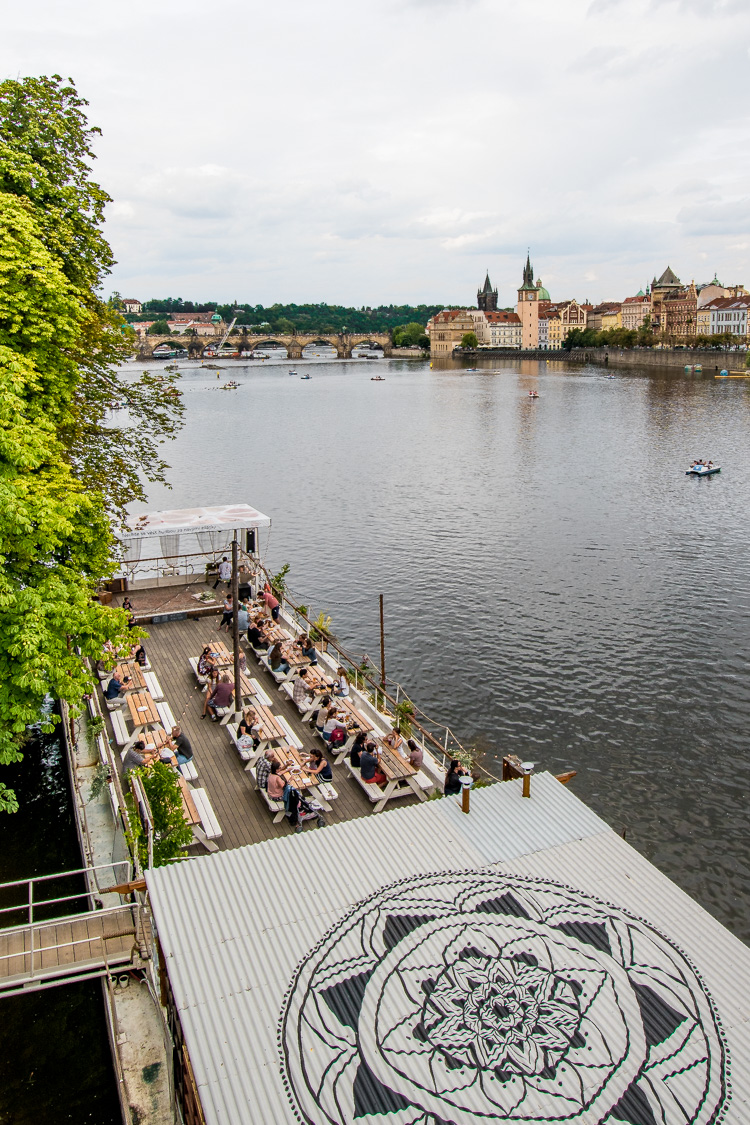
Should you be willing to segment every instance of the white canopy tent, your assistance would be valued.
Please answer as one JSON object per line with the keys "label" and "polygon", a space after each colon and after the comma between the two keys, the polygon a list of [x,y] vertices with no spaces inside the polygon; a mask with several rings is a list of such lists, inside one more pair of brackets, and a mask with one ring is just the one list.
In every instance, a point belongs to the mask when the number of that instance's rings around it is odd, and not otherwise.
{"label": "white canopy tent", "polygon": [[118,530],[115,535],[123,545],[120,570],[132,586],[182,582],[194,580],[207,564],[228,550],[236,534],[242,547],[248,549],[247,532],[271,525],[271,519],[248,504],[233,504],[211,507],[201,507],[134,514],[129,525]]}

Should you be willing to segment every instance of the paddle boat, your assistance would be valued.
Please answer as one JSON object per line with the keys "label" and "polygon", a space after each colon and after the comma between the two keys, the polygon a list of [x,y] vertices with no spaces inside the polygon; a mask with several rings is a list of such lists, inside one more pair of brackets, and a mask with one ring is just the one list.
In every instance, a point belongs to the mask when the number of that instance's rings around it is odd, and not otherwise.
{"label": "paddle boat", "polygon": [[309,380],[313,377],[308,373],[306,373],[300,376],[301,381],[302,380]]}
{"label": "paddle boat", "polygon": [[297,375],[297,371],[295,370],[290,369],[287,373],[291,376],[295,376]]}
{"label": "paddle boat", "polygon": [[376,375],[378,376],[373,376],[370,381],[385,381],[385,377],[384,377],[380,375]]}
{"label": "paddle boat", "polygon": [[528,397],[531,399],[537,399],[540,397],[538,392],[533,390],[532,390],[528,392]]}
{"label": "paddle boat", "polygon": [[686,470],[686,475],[692,475],[698,477],[710,476],[720,472],[721,467],[710,462],[706,465],[699,462],[694,462],[688,470]]}
{"label": "paddle boat", "polygon": [[240,384],[233,380],[224,384],[220,389],[225,390],[237,389]]}

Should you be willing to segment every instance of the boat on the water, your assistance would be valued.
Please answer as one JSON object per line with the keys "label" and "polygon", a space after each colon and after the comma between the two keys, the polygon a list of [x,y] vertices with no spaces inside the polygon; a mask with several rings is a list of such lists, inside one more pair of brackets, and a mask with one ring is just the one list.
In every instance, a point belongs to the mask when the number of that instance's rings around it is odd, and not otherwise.
{"label": "boat on the water", "polygon": [[240,384],[233,380],[224,384],[220,389],[225,390],[237,389]]}
{"label": "boat on the water", "polygon": [[711,464],[706,465],[699,463],[695,463],[686,471],[686,475],[691,475],[699,477],[710,476],[720,472],[721,470],[720,466]]}
{"label": "boat on the water", "polygon": [[302,380],[309,380],[313,377],[309,374],[307,373],[300,376],[301,381]]}
{"label": "boat on the water", "polygon": [[531,399],[537,399],[540,397],[538,392],[536,391],[529,391],[527,396]]}
{"label": "boat on the water", "polygon": [[371,381],[385,381],[385,377],[381,376],[382,375],[379,375],[371,377]]}
{"label": "boat on the water", "polygon": [[287,373],[291,376],[295,376],[297,375],[297,371],[295,370],[290,369]]}

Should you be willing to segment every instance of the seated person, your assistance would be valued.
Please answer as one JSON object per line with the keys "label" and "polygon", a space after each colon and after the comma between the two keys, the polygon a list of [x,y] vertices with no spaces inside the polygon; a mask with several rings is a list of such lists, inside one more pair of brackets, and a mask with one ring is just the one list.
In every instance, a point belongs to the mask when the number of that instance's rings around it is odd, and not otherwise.
{"label": "seated person", "polygon": [[329,695],[325,695],[321,700],[319,709],[315,713],[313,717],[317,732],[322,733],[327,717],[327,713],[331,703],[331,698]]}
{"label": "seated person", "polygon": [[337,669],[337,678],[336,685],[334,689],[334,694],[341,697],[347,697],[349,694],[349,680],[344,668],[340,665]]}
{"label": "seated person", "polygon": [[256,781],[259,789],[266,789],[268,777],[271,771],[272,763],[278,762],[272,750],[269,749],[266,753],[259,758],[255,766],[256,776]]}
{"label": "seated person", "polygon": [[130,682],[130,678],[125,676],[121,682],[115,673],[113,674],[104,692],[104,697],[109,701],[114,701],[119,699],[127,692]]}
{"label": "seated person", "polygon": [[207,694],[203,712],[200,718],[204,718],[209,708],[211,711],[211,719],[215,722],[220,721],[217,712],[220,709],[225,709],[231,706],[234,694],[234,684],[226,673],[224,673],[214,688]]}
{"label": "seated person", "polygon": [[307,670],[303,667],[294,683],[293,690],[293,701],[300,711],[304,712],[309,709],[311,703],[313,698],[312,689],[307,680],[308,674]]}
{"label": "seated person", "polygon": [[317,777],[320,781],[327,782],[332,782],[333,778],[332,770],[330,764],[325,757],[321,749],[314,748],[307,757],[307,772],[312,776]]}
{"label": "seated person", "polygon": [[345,722],[340,719],[335,704],[328,709],[323,727],[321,733],[325,742],[330,743],[334,730],[342,728],[345,735],[347,730]]}
{"label": "seated person", "polygon": [[368,735],[366,731],[360,731],[356,736],[349,755],[352,766],[360,767],[360,756],[365,747]]}
{"label": "seated person", "polygon": [[298,642],[302,655],[307,659],[311,665],[317,665],[317,654],[314,644],[307,634],[305,634],[299,638]]}
{"label": "seated person", "polygon": [[237,617],[238,627],[240,636],[246,633],[248,626],[248,610],[246,605],[241,599],[238,604]]}
{"label": "seated person", "polygon": [[268,642],[265,638],[261,620],[257,619],[248,627],[247,634],[247,638],[251,646],[255,649],[264,650],[268,649]]}
{"label": "seated person", "polygon": [[271,764],[266,786],[269,798],[279,801],[283,798],[286,782],[279,772],[280,766],[278,761],[274,760]]}
{"label": "seated person", "polygon": [[408,759],[413,768],[417,770],[421,769],[423,762],[423,749],[417,744],[415,740],[411,738],[407,740],[408,755]]}
{"label": "seated person", "polygon": [[193,754],[191,745],[185,734],[183,734],[179,725],[175,725],[172,729],[169,741],[169,745],[174,750],[178,765],[183,765],[192,760]]}
{"label": "seated person", "polygon": [[199,657],[197,664],[197,675],[202,678],[207,678],[210,672],[215,666],[214,657],[213,659],[211,645],[206,645]]}
{"label": "seated person", "polygon": [[361,777],[364,782],[382,785],[386,783],[387,779],[385,774],[381,771],[378,751],[374,743],[368,742],[360,755],[360,763]]}
{"label": "seated person", "polygon": [[258,746],[260,742],[259,732],[260,728],[258,715],[252,706],[249,706],[244,709],[243,716],[238,727],[238,738],[246,736],[250,736],[254,747]]}
{"label": "seated person", "polygon": [[282,651],[282,642],[276,642],[269,652],[268,657],[269,664],[273,672],[278,672],[285,675],[290,671],[290,666]]}
{"label": "seated person", "polygon": [[123,768],[126,775],[130,770],[146,764],[150,764],[154,759],[154,755],[146,751],[144,740],[138,740],[126,752],[123,759]]}
{"label": "seated person", "polygon": [[465,767],[461,766],[459,760],[452,760],[444,782],[444,795],[454,795],[460,793],[461,789],[460,777],[468,773]]}
{"label": "seated person", "polygon": [[139,644],[135,649],[132,659],[142,667],[146,666],[148,662],[147,654],[142,644]]}
{"label": "seated person", "polygon": [[403,739],[397,731],[391,730],[387,735],[382,738],[382,742],[391,749],[395,751],[401,746]]}

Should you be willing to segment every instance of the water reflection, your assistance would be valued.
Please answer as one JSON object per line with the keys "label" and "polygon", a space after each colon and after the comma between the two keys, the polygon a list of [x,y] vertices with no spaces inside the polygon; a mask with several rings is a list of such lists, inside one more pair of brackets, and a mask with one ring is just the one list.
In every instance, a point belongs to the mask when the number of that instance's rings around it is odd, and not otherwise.
{"label": "water reflection", "polygon": [[[267,556],[273,566],[290,560],[292,586],[314,610],[331,612],[334,631],[357,651],[378,652],[377,595],[386,594],[388,666],[427,710],[449,721],[466,744],[482,745],[496,758],[510,750],[553,770],[577,768],[576,792],[742,937],[750,938],[750,855],[742,805],[750,782],[748,656],[747,392],[739,380],[730,386],[673,371],[612,370],[544,362],[480,360],[468,365],[314,361],[311,381],[288,378],[285,365],[235,369],[239,391],[218,394],[204,371],[185,375],[187,426],[171,450],[173,491],[153,489],[154,508],[247,499],[274,517]],[[695,455],[722,461],[722,476],[704,481],[685,478],[684,467]],[[374,368],[388,377],[383,384],[369,381]],[[542,396],[529,402],[531,386]]]}

